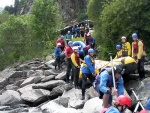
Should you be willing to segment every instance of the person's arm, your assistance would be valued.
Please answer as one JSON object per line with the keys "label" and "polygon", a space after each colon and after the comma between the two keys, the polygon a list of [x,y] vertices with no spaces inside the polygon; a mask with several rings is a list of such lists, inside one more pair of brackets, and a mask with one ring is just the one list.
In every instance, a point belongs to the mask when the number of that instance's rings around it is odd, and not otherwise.
{"label": "person's arm", "polygon": [[92,64],[90,56],[87,56],[85,60],[86,64],[87,64],[88,68],[92,74],[93,73],[95,72],[94,67],[93,65],[92,67]]}
{"label": "person's arm", "polygon": [[124,82],[122,77],[121,77],[118,84],[117,88],[118,92],[118,96],[125,94],[124,93]]}
{"label": "person's arm", "polygon": [[104,71],[104,73],[103,71],[100,75],[100,82],[99,87],[100,91],[106,94],[110,94],[110,91],[107,87],[107,85],[108,75],[109,77],[108,73]]}
{"label": "person's arm", "polygon": [[128,55],[129,56],[131,56],[131,46],[129,42],[127,42]]}
{"label": "person's arm", "polygon": [[54,50],[55,58],[57,55],[57,48],[55,48]]}
{"label": "person's arm", "polygon": [[117,59],[118,57],[118,53],[117,51],[115,58],[113,59]]}
{"label": "person's arm", "polygon": [[138,50],[137,59],[141,59],[141,58],[143,54],[143,44],[140,40],[138,43]]}
{"label": "person's arm", "polygon": [[134,55],[134,51],[133,44],[135,42],[132,42],[132,57],[136,56]]}
{"label": "person's arm", "polygon": [[68,57],[67,53],[68,49],[68,48],[65,49],[65,55],[67,59]]}
{"label": "person's arm", "polygon": [[75,59],[75,55],[74,52],[71,56],[72,63],[77,67],[78,65]]}

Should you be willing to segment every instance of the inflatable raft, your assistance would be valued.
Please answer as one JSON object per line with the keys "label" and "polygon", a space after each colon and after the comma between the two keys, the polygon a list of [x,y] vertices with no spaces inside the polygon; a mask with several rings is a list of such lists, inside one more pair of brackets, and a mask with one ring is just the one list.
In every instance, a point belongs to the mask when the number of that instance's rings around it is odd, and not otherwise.
{"label": "inflatable raft", "polygon": [[[117,59],[113,60],[113,64],[114,66],[119,64],[123,64],[123,66],[125,70],[124,75],[130,74],[136,71],[137,67],[136,61],[131,57],[124,57]],[[96,60],[95,61],[95,70],[96,74],[99,74],[100,70],[101,70],[106,67],[109,66],[111,66],[111,62],[110,61]],[[80,78],[82,78],[82,75],[81,77],[82,73],[80,69]],[[82,65],[81,66],[82,68]]]}

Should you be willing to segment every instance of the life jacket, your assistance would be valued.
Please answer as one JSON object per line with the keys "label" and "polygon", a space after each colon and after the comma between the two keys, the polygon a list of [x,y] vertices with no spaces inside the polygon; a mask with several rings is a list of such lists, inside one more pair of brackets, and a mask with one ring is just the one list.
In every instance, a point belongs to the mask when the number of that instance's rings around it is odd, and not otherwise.
{"label": "life jacket", "polygon": [[67,49],[69,49],[67,52],[67,56],[69,56],[70,57],[73,52],[72,48],[71,48],[69,45]]}
{"label": "life jacket", "polygon": [[121,50],[117,52],[117,58],[121,58],[123,56],[120,54]]}
{"label": "life jacket", "polygon": [[139,41],[141,41],[143,44],[143,51],[145,51],[144,43],[143,40],[138,40],[133,44],[133,51],[136,55],[138,52],[138,45]]}
{"label": "life jacket", "polygon": [[127,42],[126,42],[122,44],[122,57],[128,56],[128,52],[129,50],[127,48]]}
{"label": "life jacket", "polygon": [[[92,67],[95,63],[95,62],[94,58],[90,56]],[[88,67],[86,63],[84,61],[83,66]]]}
{"label": "life jacket", "polygon": [[[101,73],[106,70],[107,70],[107,71],[109,74],[108,80],[106,86],[109,87],[114,87],[113,80],[112,72],[110,71],[112,71],[111,67],[106,67],[106,68],[101,70],[99,74],[95,77],[95,81],[96,85],[99,85],[100,83],[100,73]],[[119,79],[115,79],[116,87],[118,85],[119,81]]]}
{"label": "life jacket", "polygon": [[77,63],[78,65],[80,62],[79,54],[78,53],[74,53],[75,55],[75,60]]}
{"label": "life jacket", "polygon": [[88,38],[89,42],[92,42],[93,40],[93,39],[90,35]]}

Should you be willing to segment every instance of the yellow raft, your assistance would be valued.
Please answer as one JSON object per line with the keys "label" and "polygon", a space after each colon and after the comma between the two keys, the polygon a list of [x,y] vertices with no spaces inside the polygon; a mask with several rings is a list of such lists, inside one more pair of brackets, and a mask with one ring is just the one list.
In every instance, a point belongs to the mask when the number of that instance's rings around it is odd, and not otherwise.
{"label": "yellow raft", "polygon": [[[113,64],[114,66],[119,64],[123,64],[125,71],[124,75],[125,73],[125,75],[133,73],[137,68],[137,66],[136,62],[133,58],[128,56],[129,57],[123,57],[118,59],[114,59],[113,62]],[[101,70],[106,67],[109,66],[111,66],[111,62],[110,61],[96,60],[95,61],[95,70],[96,74],[99,74],[100,70]],[[82,72],[80,69],[80,73],[79,78],[82,78]],[[82,64],[81,67],[83,66]]]}

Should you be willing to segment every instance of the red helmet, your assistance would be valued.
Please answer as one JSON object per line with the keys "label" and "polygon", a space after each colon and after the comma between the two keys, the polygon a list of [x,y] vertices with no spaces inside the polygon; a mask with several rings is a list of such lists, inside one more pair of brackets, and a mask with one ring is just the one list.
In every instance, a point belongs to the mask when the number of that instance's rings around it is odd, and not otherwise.
{"label": "red helmet", "polygon": [[128,96],[124,95],[120,95],[116,100],[116,102],[120,103],[119,104],[123,106],[124,105],[128,105],[126,106],[131,107],[132,103],[130,98]]}

